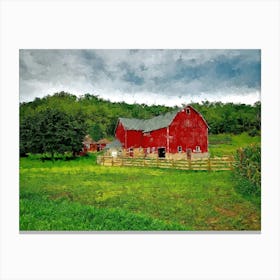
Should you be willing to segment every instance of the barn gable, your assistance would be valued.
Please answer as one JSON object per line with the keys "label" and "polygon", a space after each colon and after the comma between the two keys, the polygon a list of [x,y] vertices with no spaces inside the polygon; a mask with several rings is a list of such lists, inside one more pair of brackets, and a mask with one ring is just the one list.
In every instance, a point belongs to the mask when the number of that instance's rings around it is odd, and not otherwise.
{"label": "barn gable", "polygon": [[199,112],[194,108],[191,106],[189,105],[185,108],[189,107],[199,115],[205,124],[206,124],[207,128],[209,128],[209,125],[208,124],[200,112]]}

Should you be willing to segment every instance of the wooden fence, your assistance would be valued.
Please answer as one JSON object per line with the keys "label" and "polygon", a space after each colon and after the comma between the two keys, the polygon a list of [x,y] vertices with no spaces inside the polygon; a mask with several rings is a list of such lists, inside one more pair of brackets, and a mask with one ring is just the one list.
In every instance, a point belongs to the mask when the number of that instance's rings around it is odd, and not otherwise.
{"label": "wooden fence", "polygon": [[182,160],[177,160],[162,158],[134,158],[122,157],[102,156],[98,156],[97,163],[104,166],[127,166],[148,167],[171,168],[185,170],[205,170],[209,171],[228,170],[232,170],[234,161],[233,157],[219,157],[202,159]]}

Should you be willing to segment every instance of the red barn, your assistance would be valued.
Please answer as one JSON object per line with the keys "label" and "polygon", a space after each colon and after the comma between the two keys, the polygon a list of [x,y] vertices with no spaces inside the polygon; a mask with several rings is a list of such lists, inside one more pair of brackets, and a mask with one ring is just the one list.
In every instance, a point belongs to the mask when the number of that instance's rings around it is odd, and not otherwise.
{"label": "red barn", "polygon": [[97,143],[89,136],[91,135],[86,135],[83,142],[82,141],[83,145],[83,152],[94,151],[98,150],[97,149]]}
{"label": "red barn", "polygon": [[188,105],[185,108],[146,120],[137,119],[119,118],[115,132],[115,136],[121,143],[124,149],[127,149],[131,155],[136,148],[143,150],[146,155],[155,154],[159,157],[172,157],[173,154],[182,155],[178,158],[189,157],[197,157],[208,156],[208,126],[201,114],[192,107]]}
{"label": "red barn", "polygon": [[99,151],[103,150],[106,146],[106,145],[110,143],[110,141],[108,139],[104,138],[102,139],[101,139],[96,143],[97,145],[97,151]]}

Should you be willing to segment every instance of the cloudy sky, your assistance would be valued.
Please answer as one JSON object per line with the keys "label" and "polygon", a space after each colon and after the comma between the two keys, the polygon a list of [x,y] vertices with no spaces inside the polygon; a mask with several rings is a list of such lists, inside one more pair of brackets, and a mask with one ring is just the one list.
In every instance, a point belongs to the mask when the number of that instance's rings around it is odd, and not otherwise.
{"label": "cloudy sky", "polygon": [[79,96],[88,93],[98,95],[103,98],[113,101],[124,101],[130,103],[163,104],[172,106],[190,102],[213,101],[231,102],[252,104],[260,99],[261,85],[261,50],[145,50],[19,50],[19,86],[20,102],[32,101],[36,97],[41,97],[61,91],[65,91]]}

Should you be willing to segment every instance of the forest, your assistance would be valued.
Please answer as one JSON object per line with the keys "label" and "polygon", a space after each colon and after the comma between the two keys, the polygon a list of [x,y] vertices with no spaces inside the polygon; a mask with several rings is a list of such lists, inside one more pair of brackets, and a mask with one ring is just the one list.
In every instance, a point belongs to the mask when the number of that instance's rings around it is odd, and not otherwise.
{"label": "forest", "polygon": [[[105,137],[111,139],[114,137],[114,132],[118,118],[121,117],[147,119],[171,111],[180,109],[180,107],[171,107],[160,105],[155,105],[149,106],[145,104],[128,104],[124,102],[112,102],[103,99],[97,95],[88,94],[78,97],[72,94],[65,92],[60,92],[53,95],[48,95],[42,98],[36,98],[31,102],[24,102],[20,103],[20,132],[21,152],[40,152],[49,151],[46,146],[59,146],[62,152],[67,149],[74,152],[79,150],[79,144],[84,136],[88,133],[96,141]],[[260,135],[261,123],[261,103],[257,101],[254,105],[214,102],[205,101],[201,103],[188,103],[201,113],[209,125],[209,134],[219,134],[224,133],[239,134],[246,131],[250,136]],[[42,143],[39,130],[43,126],[49,126],[43,131],[48,131],[44,138],[50,140],[46,143]],[[55,140],[48,132],[58,130]],[[67,140],[65,133],[61,132],[63,127],[68,127],[68,131]],[[34,144],[36,137],[41,143]],[[61,142],[66,143],[63,148],[60,144]]]}

